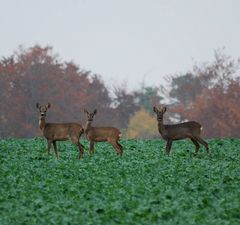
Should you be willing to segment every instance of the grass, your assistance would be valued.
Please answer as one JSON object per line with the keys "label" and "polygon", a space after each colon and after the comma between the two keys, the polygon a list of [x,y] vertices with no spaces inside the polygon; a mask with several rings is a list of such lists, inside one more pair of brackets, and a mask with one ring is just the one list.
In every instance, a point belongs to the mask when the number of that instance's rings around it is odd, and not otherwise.
{"label": "grass", "polygon": [[[224,224],[234,225],[240,224],[240,139],[214,139],[208,140],[210,151],[209,156],[201,146],[199,157],[194,157],[194,145],[189,141],[179,141],[173,143],[170,157],[165,156],[165,142],[158,140],[122,140],[121,143],[124,147],[123,157],[117,157],[112,147],[107,143],[98,143],[95,147],[95,155],[90,156],[86,149],[82,160],[78,160],[78,149],[69,142],[58,142],[59,154],[59,160],[55,160],[53,148],[49,157],[46,153],[46,140],[39,138],[34,139],[12,139],[0,140],[0,225],[57,224],[125,224],[167,224],[171,225],[178,224],[215,224],[219,225]],[[89,143],[84,141],[84,146],[88,150]]]}

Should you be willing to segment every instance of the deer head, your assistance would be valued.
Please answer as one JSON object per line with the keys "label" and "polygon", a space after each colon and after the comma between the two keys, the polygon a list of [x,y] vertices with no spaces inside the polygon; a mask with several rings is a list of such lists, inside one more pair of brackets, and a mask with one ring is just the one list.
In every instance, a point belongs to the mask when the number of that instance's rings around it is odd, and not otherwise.
{"label": "deer head", "polygon": [[163,120],[163,116],[166,111],[166,107],[165,106],[163,107],[158,107],[158,109],[155,105],[153,108],[153,110],[157,115],[157,120],[160,122],[164,121]]}
{"label": "deer head", "polygon": [[85,109],[84,108],[84,113],[85,113],[87,117],[87,121],[91,121],[89,122],[93,121],[94,116],[95,116],[97,112],[96,108],[92,113],[90,113]]}
{"label": "deer head", "polygon": [[40,114],[40,118],[45,118],[46,117],[46,113],[49,108],[50,108],[51,104],[50,103],[46,104],[48,105],[42,106],[38,103],[36,105],[37,109],[39,109]]}

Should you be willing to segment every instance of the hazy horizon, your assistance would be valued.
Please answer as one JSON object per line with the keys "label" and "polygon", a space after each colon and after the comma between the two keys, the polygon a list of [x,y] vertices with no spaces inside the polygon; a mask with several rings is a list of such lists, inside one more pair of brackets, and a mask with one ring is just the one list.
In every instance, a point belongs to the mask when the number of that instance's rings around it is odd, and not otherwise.
{"label": "hazy horizon", "polygon": [[120,84],[127,83],[127,87],[132,90],[140,87],[142,81],[147,85],[159,85],[163,81],[163,77],[170,74],[174,74],[191,70],[195,62],[200,63],[213,60],[214,50],[225,47],[225,53],[235,58],[239,57],[240,47],[239,43],[240,33],[238,26],[240,19],[239,9],[240,2],[236,0],[193,1],[189,0],[180,1],[174,0],[169,1],[165,0],[130,0],[115,1],[105,0],[100,1],[94,0],[54,0],[50,1],[44,0],[40,2],[28,0],[18,1],[0,1],[1,5],[0,23],[2,30],[0,50],[1,57],[11,55],[21,44],[27,48],[37,44],[44,46],[49,45],[53,47],[53,52],[58,53],[61,59],[67,61],[72,60],[82,68],[101,75],[107,85],[111,86],[115,83]]}

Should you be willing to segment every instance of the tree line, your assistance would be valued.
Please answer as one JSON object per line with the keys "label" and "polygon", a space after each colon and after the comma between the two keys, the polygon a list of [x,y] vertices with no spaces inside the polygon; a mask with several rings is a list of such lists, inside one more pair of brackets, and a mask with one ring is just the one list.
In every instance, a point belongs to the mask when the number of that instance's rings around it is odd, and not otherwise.
{"label": "tree line", "polygon": [[54,53],[51,46],[42,47],[37,45],[26,49],[21,47],[10,56],[1,56],[0,65],[0,138],[13,137],[33,137],[41,135],[38,125],[38,113],[36,109],[36,101],[45,104],[50,102],[52,106],[47,115],[47,121],[56,122],[76,122],[85,123],[83,109],[98,109],[98,115],[94,121],[95,125],[118,127],[127,138],[160,138],[157,129],[157,122],[152,111],[153,105],[165,104],[169,109],[166,115],[166,123],[173,123],[188,120],[197,120],[204,126],[204,135],[208,137],[240,137],[240,127],[240,78],[239,69],[240,61],[234,60],[230,57],[225,55],[223,50],[215,50],[214,61],[200,65],[193,65],[192,69],[185,73],[166,76],[166,86],[157,85],[153,87],[144,85],[138,90],[129,92],[124,85],[119,85],[109,89],[104,83],[101,76],[83,69],[77,63],[62,60],[59,56]]}

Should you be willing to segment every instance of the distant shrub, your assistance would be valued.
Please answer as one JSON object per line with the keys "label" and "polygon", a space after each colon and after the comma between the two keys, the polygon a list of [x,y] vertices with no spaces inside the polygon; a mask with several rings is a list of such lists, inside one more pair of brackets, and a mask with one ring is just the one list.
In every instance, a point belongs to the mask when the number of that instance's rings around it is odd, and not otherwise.
{"label": "distant shrub", "polygon": [[131,138],[138,138],[149,139],[159,137],[159,135],[157,127],[157,122],[156,118],[153,117],[147,112],[142,108],[138,111],[130,118],[127,131],[127,138],[133,139]]}

